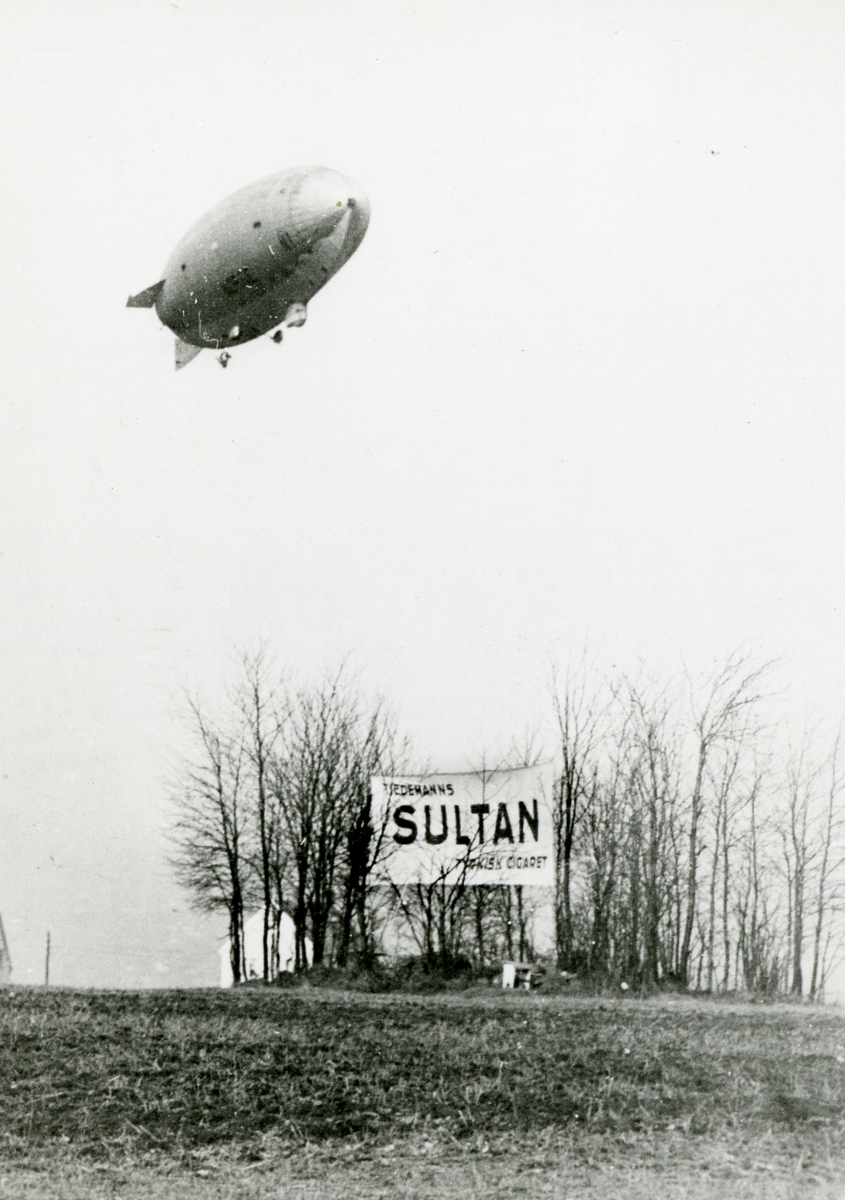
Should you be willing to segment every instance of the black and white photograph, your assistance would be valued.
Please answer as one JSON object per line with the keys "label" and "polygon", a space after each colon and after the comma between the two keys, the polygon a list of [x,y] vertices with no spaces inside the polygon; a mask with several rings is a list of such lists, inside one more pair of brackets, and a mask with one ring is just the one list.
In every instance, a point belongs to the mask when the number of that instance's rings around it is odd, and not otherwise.
{"label": "black and white photograph", "polygon": [[2,388],[0,415],[0,1200],[735,1200],[841,1200],[845,1195],[845,8],[831,0],[427,0],[245,0],[33,0],[3,7]]}

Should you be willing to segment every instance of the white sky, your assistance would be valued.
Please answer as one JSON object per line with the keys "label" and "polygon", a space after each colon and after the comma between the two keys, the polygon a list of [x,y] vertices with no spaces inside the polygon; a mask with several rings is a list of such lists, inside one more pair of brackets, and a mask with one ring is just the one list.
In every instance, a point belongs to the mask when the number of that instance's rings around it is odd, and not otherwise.
{"label": "white sky", "polygon": [[[0,902],[19,982],[42,978],[45,929],[52,927],[54,982],[93,985],[215,983],[219,923],[193,916],[165,866],[165,780],[181,736],[172,714],[183,682],[213,692],[229,674],[232,648],[267,637],[281,660],[313,673],[350,651],[369,686],[390,694],[420,754],[445,770],[470,765],[536,719],[548,661],[590,644],[607,663],[705,666],[742,642],[780,656],[795,695],[819,714],[845,711],[843,381],[845,10],[840,3],[614,3],[472,0],[223,3],[218,0],[30,3],[5,9],[0,114],[3,130],[3,391],[0,445],[0,719]],[[150,312],[125,309],[126,296],[155,282],[175,242],[216,201],[261,176],[307,162],[338,168],[366,188],[374,213],[362,248],[311,305],[308,324],[277,347],[265,339],[236,351],[225,373],[208,353],[174,374],[172,337]]]}

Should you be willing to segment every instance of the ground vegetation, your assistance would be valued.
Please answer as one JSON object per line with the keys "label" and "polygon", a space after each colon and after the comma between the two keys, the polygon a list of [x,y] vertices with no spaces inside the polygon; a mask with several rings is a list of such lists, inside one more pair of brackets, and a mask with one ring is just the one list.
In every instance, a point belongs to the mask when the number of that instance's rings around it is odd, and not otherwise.
{"label": "ground vegetation", "polygon": [[94,1194],[99,1179],[110,1195],[135,1194],[133,1180],[143,1180],[149,1196],[266,1194],[272,1180],[282,1195],[304,1170],[337,1171],[352,1195],[388,1195],[407,1167],[407,1194],[451,1195],[448,1171],[474,1194],[500,1194],[491,1175],[538,1190],[566,1182],[566,1195],[617,1196],[624,1180],[636,1196],[645,1179],[668,1195],[805,1195],[845,1179],[845,1020],[831,1007],[678,998],[546,997],[487,989],[433,997],[353,995],[315,989],[288,991],[258,986],[226,992],[88,992],[11,988],[0,990],[0,1186],[12,1179],[19,1195],[47,1195],[33,1180],[62,1179],[60,1195]]}

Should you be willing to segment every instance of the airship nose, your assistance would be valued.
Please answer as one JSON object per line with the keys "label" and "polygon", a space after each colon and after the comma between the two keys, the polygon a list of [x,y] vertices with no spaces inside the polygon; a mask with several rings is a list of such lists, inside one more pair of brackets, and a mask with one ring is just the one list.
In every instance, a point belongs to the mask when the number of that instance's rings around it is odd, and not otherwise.
{"label": "airship nose", "polygon": [[314,169],[305,176],[291,201],[291,207],[295,222],[301,232],[312,238],[328,237],[347,214],[356,228],[360,226],[362,236],[369,219],[369,203],[363,191],[355,184],[337,172],[326,169]]}
{"label": "airship nose", "polygon": [[368,198],[362,189],[351,181],[346,180],[348,194],[346,200],[345,208],[350,214],[350,225],[356,229],[360,240],[367,228],[370,217],[370,206]]}

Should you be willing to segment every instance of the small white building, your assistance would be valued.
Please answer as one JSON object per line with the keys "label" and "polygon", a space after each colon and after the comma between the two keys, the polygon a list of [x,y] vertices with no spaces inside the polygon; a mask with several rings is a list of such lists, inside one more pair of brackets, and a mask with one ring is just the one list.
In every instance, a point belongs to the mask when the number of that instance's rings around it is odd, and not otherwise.
{"label": "small white building", "polygon": [[[244,922],[244,944],[245,980],[256,979],[260,980],[263,976],[263,910],[259,909]],[[286,973],[293,972],[295,963],[295,928],[293,920],[288,913],[283,913],[280,921],[278,943],[279,972]],[[234,982],[231,965],[230,939],[228,937],[220,947],[220,985],[223,989],[232,987]],[[312,953],[311,941],[306,938],[306,956],[310,965]]]}

